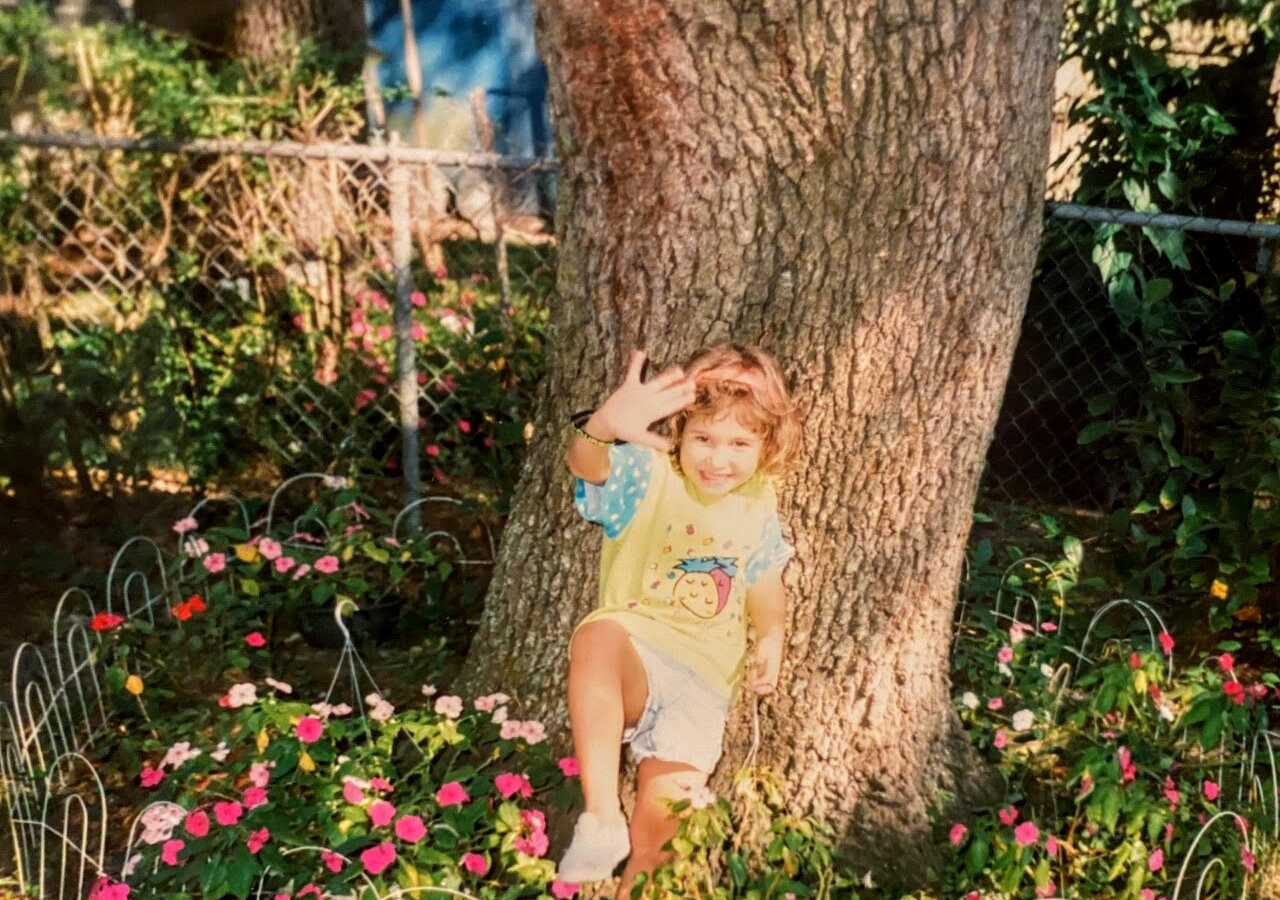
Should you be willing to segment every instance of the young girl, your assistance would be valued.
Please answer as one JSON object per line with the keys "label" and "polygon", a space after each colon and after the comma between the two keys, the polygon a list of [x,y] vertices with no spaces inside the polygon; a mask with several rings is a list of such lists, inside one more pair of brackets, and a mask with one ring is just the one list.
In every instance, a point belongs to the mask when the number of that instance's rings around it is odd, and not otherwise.
{"label": "young girl", "polygon": [[[748,615],[758,640],[749,687],[760,695],[774,690],[781,662],[785,605],[781,573],[793,551],[781,536],[772,476],[788,458],[797,434],[795,414],[777,362],[760,349],[725,344],[701,352],[682,369],[676,366],[642,383],[643,352],[633,352],[626,380],[585,422],[577,421],[566,461],[575,477],[575,504],[586,519],[604,526],[599,608],[580,622],[570,646],[569,713],[586,805],[559,868],[559,878],[571,882],[607,879],[621,860],[629,856],[617,897],[627,897],[635,876],[663,862],[663,846],[678,828],[666,804],[701,790],[719,758],[727,712],[744,674]],[[638,763],[637,797],[629,829],[619,806],[618,775],[621,742],[628,742]],[[672,441],[649,429],[667,419]]]}

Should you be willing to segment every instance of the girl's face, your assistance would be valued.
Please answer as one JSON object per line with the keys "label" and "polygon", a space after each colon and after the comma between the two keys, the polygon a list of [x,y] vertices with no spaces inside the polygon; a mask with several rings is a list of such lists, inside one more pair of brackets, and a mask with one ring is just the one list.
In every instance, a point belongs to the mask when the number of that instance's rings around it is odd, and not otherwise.
{"label": "girl's face", "polygon": [[704,493],[713,496],[726,495],[747,481],[757,470],[763,445],[762,437],[744,427],[729,410],[714,420],[707,416],[692,416],[684,426],[679,451],[679,467]]}

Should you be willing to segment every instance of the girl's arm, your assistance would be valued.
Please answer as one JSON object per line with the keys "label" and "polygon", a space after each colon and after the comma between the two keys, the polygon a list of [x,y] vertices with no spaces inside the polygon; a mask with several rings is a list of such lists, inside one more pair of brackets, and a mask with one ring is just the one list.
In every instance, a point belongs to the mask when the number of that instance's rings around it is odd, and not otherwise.
{"label": "girl's arm", "polygon": [[[696,389],[693,380],[686,378],[679,367],[670,368],[646,382],[640,380],[646,354],[642,351],[633,351],[625,380],[592,415],[582,428],[591,437],[606,443],[620,440],[649,446],[667,452],[671,447],[669,440],[649,430],[652,423],[666,418],[690,405],[695,398]],[[607,480],[609,472],[609,457],[607,447],[599,446],[575,433],[567,451],[566,464],[576,477],[598,484]]]}
{"label": "girl's arm", "polygon": [[756,633],[756,647],[751,671],[748,675],[750,688],[758,694],[770,694],[776,687],[782,659],[787,604],[780,567],[774,567],[763,575],[748,591],[746,601],[751,623]]}

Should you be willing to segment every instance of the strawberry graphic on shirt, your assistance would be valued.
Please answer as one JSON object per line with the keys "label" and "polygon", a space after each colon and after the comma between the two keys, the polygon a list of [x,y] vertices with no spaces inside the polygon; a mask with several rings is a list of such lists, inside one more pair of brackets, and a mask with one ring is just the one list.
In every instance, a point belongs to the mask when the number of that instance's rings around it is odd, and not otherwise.
{"label": "strawberry graphic on shirt", "polygon": [[684,573],[677,581],[673,589],[673,601],[699,618],[710,619],[719,614],[727,605],[732,587],[732,581],[737,571],[737,559],[733,557],[694,557],[683,559],[672,568]]}

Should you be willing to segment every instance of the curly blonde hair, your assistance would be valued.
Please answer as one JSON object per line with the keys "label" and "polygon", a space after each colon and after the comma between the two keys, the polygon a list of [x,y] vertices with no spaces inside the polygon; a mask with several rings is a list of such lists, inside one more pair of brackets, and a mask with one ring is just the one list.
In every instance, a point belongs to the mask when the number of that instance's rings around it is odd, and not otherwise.
{"label": "curly blonde hair", "polygon": [[693,417],[709,417],[714,420],[731,413],[743,427],[760,436],[763,442],[759,466],[761,472],[772,475],[782,472],[790,462],[798,441],[799,430],[798,417],[779,364],[773,356],[760,348],[725,342],[702,350],[695,354],[683,368],[685,375],[694,378],[697,388],[695,402],[667,421],[677,455],[686,424]]}

